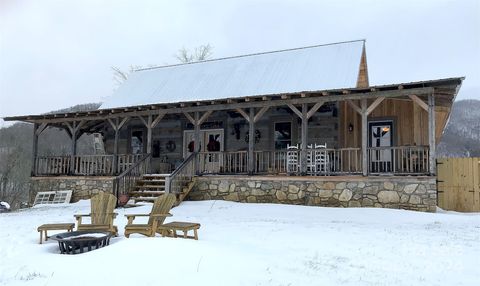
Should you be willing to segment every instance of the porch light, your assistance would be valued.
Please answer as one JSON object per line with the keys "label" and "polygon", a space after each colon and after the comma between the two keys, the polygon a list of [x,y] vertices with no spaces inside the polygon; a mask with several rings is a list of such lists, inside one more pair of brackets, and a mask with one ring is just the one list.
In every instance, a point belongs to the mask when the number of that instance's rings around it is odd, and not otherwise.
{"label": "porch light", "polygon": [[390,131],[390,127],[383,127],[382,130],[384,132],[389,132]]}
{"label": "porch light", "polygon": [[350,123],[348,127],[348,131],[351,132],[353,132],[353,129],[354,127],[352,123]]}

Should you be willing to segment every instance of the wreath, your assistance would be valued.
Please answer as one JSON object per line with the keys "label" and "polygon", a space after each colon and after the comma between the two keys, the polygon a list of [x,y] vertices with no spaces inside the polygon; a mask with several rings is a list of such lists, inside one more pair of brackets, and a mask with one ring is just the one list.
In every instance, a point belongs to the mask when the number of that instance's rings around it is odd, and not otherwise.
{"label": "wreath", "polygon": [[[254,143],[259,143],[261,136],[261,134],[259,130],[257,130],[259,129],[255,130],[255,136]],[[249,132],[247,132],[245,138],[245,142],[249,143]]]}
{"label": "wreath", "polygon": [[176,145],[174,141],[171,140],[166,143],[166,148],[169,152],[173,152],[176,148]]}

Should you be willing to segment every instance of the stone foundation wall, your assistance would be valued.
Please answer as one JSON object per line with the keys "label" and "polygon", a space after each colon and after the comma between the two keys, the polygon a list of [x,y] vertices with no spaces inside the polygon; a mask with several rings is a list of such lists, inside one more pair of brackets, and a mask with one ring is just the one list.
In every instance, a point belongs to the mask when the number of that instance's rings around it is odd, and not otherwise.
{"label": "stone foundation wall", "polygon": [[435,177],[363,177],[359,176],[337,177],[315,177],[311,178],[301,177],[289,177],[229,176],[206,176],[196,178],[196,183],[189,196],[189,200],[223,200],[253,203],[278,203],[315,206],[344,207],[380,207],[435,212],[437,200],[436,183]]}
{"label": "stone foundation wall", "polygon": [[70,177],[65,176],[61,177],[31,177],[30,197],[30,201],[32,204],[37,192],[42,191],[49,191],[72,190],[72,197],[71,202],[76,202],[82,199],[87,199],[101,191],[109,192],[113,192],[113,181],[114,177],[105,177],[83,176],[74,176]]}

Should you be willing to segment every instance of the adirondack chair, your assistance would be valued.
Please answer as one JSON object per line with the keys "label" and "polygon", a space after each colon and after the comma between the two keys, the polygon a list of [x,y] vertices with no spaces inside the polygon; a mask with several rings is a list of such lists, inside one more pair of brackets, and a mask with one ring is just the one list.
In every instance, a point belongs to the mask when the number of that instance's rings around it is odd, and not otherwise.
{"label": "adirondack chair", "polygon": [[[169,194],[165,194],[155,199],[152,209],[151,214],[131,214],[125,215],[129,221],[125,227],[125,236],[128,238],[130,234],[135,233],[139,233],[151,237],[155,236],[156,231],[160,233],[165,230],[158,230],[157,228],[162,225],[166,217],[172,216],[168,213],[173,206],[176,200],[176,196],[170,193]],[[134,224],[133,222],[136,217],[149,217],[148,224]]]}
{"label": "adirondack chair", "polygon": [[[90,230],[107,231],[111,231],[116,237],[118,234],[118,230],[117,226],[113,225],[113,221],[117,214],[114,211],[117,199],[114,195],[106,192],[102,192],[91,198],[91,214],[78,214],[74,215],[77,221],[77,230],[80,231]],[[81,219],[85,217],[90,217],[90,223],[84,223]]]}

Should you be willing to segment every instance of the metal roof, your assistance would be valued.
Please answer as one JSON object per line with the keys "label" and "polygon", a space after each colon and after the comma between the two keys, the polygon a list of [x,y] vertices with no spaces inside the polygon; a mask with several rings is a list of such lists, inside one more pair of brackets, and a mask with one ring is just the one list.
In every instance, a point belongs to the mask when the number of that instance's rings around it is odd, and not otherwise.
{"label": "metal roof", "polygon": [[212,100],[250,96],[291,93],[296,92],[325,90],[356,87],[364,41],[354,41],[308,47],[204,61],[192,63],[137,70],[102,104],[101,109],[124,107],[153,104],[172,103],[189,101]]}

